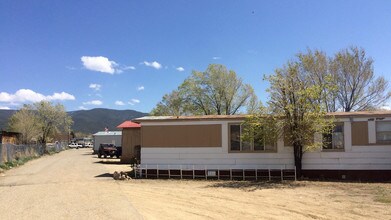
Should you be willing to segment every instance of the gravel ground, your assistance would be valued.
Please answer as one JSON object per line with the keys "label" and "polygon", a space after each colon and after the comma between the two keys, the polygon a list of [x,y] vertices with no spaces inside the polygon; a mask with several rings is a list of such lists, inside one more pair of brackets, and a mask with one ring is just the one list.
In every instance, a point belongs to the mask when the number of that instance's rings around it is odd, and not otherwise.
{"label": "gravel ground", "polygon": [[0,219],[171,219],[308,219],[391,219],[391,183],[353,183],[331,182],[313,182],[309,181],[274,183],[241,181],[145,180],[113,181],[112,174],[116,171],[131,171],[130,165],[118,165],[118,159],[100,159],[91,154],[91,149],[73,149],[51,156],[47,156],[29,162],[23,166],[5,172],[0,175]]}
{"label": "gravel ground", "polygon": [[147,219],[255,219],[301,219],[355,219],[377,219],[382,220],[391,219],[391,183],[352,183],[330,182],[315,182],[305,181],[276,183],[241,181],[224,181],[162,180],[135,180],[121,183],[121,188],[140,213]]}
{"label": "gravel ground", "polygon": [[118,159],[98,159],[95,155],[91,155],[91,149],[71,149],[51,156],[47,156],[31,161],[20,167],[5,172],[0,174],[0,219],[141,219],[142,217],[133,206],[128,198],[124,194],[120,186],[117,181],[113,181],[111,174],[116,170],[130,170],[129,166],[110,164],[113,160],[118,162]]}

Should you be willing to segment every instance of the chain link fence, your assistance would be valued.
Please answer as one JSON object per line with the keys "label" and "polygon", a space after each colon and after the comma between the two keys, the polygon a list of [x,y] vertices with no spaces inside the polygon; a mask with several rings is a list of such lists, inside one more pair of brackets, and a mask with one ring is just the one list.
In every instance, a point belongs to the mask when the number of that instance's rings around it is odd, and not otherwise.
{"label": "chain link fence", "polygon": [[[0,144],[0,165],[9,162],[29,157],[34,157],[41,156],[45,153],[45,149],[43,145],[41,144],[18,145],[8,143],[4,143],[6,144]],[[56,142],[58,143],[49,144],[45,145],[48,152],[59,152],[66,149],[68,143],[64,142]]]}

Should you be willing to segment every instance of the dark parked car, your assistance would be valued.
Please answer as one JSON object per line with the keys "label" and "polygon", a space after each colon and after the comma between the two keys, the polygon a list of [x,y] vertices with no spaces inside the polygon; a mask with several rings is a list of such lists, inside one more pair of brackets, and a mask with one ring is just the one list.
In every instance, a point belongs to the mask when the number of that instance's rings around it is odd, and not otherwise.
{"label": "dark parked car", "polygon": [[112,159],[115,155],[118,159],[121,156],[122,152],[122,147],[117,147],[113,144],[105,143],[101,143],[98,152],[98,156],[100,159],[103,155],[105,159],[106,158],[108,157],[106,156],[110,156]]}

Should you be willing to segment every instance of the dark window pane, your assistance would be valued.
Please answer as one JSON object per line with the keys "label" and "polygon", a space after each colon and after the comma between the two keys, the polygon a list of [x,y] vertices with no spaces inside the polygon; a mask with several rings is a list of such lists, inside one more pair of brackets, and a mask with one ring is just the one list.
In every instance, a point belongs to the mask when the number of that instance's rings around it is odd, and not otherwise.
{"label": "dark window pane", "polygon": [[337,123],[334,127],[332,131],[332,133],[323,134],[323,149],[344,149],[344,140],[343,127],[343,123]]}
{"label": "dark window pane", "polygon": [[265,150],[270,151],[275,151],[276,149],[276,145],[274,144],[266,144],[265,146]]}
{"label": "dark window pane", "polygon": [[261,134],[255,134],[254,137],[254,150],[256,151],[260,151],[265,150],[264,147],[264,139],[263,139]]}
{"label": "dark window pane", "polygon": [[249,142],[242,142],[242,151],[250,151],[251,149],[251,143]]}
{"label": "dark window pane", "polygon": [[377,132],[377,141],[391,141],[391,131],[387,132]]}
{"label": "dark window pane", "polygon": [[232,151],[240,151],[240,125],[230,125],[230,147]]}
{"label": "dark window pane", "polygon": [[332,134],[328,133],[329,134],[323,134],[323,149],[332,149]]}
{"label": "dark window pane", "polygon": [[334,128],[333,132],[343,132],[343,124],[336,124]]}
{"label": "dark window pane", "polygon": [[333,132],[332,143],[333,149],[343,149],[344,147],[344,140],[343,136],[344,137],[342,132],[335,132],[334,134]]}

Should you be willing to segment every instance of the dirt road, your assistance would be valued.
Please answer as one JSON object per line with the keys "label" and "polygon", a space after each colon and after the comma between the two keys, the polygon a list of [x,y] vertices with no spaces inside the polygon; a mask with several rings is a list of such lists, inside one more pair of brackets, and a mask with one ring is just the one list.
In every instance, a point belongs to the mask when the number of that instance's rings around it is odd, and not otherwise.
{"label": "dirt road", "polygon": [[142,218],[132,205],[128,198],[122,193],[120,184],[112,179],[111,174],[116,170],[127,170],[129,166],[122,166],[99,163],[105,160],[109,162],[109,159],[99,159],[95,156],[91,155],[91,149],[71,149],[52,156],[47,156],[29,162],[25,165],[0,174],[0,219],[140,219]]}
{"label": "dirt road", "polygon": [[30,162],[21,167],[0,174],[0,219],[152,219],[280,219],[391,219],[391,183],[363,183],[319,182],[307,181],[276,183],[241,181],[150,180],[140,179],[128,181],[114,181],[111,176],[114,171],[130,171],[130,166],[107,163],[118,159],[99,159],[91,154],[91,149],[73,149],[51,156],[47,156]]}

